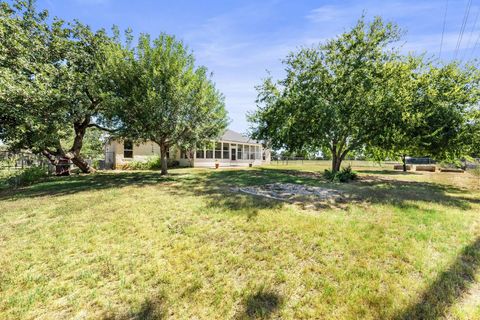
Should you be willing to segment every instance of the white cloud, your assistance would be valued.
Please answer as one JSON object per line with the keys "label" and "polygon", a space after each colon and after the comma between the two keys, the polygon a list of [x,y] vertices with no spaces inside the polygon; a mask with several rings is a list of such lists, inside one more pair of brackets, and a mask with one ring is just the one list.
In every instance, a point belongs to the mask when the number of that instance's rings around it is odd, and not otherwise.
{"label": "white cloud", "polygon": [[348,15],[348,10],[346,10],[343,7],[330,5],[327,5],[311,10],[310,13],[305,17],[309,20],[316,23],[332,21]]}
{"label": "white cloud", "polygon": [[111,0],[74,0],[74,2],[75,2],[82,5],[102,5],[107,4],[111,2]]}

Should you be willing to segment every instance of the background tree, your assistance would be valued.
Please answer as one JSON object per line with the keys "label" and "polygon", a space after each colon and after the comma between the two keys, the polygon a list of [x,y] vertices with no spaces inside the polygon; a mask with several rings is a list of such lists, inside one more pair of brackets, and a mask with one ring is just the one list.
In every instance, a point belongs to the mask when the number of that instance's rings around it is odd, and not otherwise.
{"label": "background tree", "polygon": [[1,2],[0,39],[1,43],[0,58],[0,138],[13,148],[30,150],[44,155],[55,165],[61,157],[69,159],[85,173],[93,170],[83,158],[81,152],[83,144],[83,139],[88,128],[95,127],[103,129],[97,123],[102,116],[103,107],[102,102],[104,96],[109,94],[102,87],[107,81],[101,71],[101,64],[106,60],[104,47],[111,41],[104,31],[92,32],[90,28],[77,22],[66,25],[62,20],[55,19],[49,24],[47,11],[35,12],[34,0],[28,1],[16,1],[12,6],[5,2]]}
{"label": "background tree", "polygon": [[372,137],[384,133],[384,119],[388,118],[392,111],[389,105],[385,103],[383,98],[389,89],[385,82],[391,74],[385,65],[396,56],[389,46],[399,39],[399,29],[391,23],[385,23],[378,17],[371,23],[366,25],[363,16],[352,30],[315,48],[305,48],[296,53],[290,53],[284,62],[286,66],[286,78],[275,83],[270,77],[258,88],[257,111],[249,117],[252,124],[252,133],[255,138],[270,140],[275,147],[291,150],[305,150],[315,151],[328,149],[332,156],[332,170],[337,171],[348,152],[362,148]]}
{"label": "background tree", "polygon": [[396,68],[396,76],[388,80],[393,91],[389,103],[397,111],[384,123],[388,128],[387,135],[381,135],[371,142],[370,146],[374,149],[379,149],[379,156],[384,159],[387,154],[390,158],[401,157],[406,172],[406,155],[427,156],[437,160],[453,160],[469,153],[474,142],[476,134],[474,116],[475,112],[478,108],[480,75],[477,68],[473,66],[461,66],[455,62],[444,65],[436,65],[431,62],[425,64],[421,58],[410,58],[408,62],[398,61],[400,68]]}
{"label": "background tree", "polygon": [[122,48],[119,44],[112,48],[112,53],[110,57],[109,66],[116,96],[110,99],[112,105],[110,119],[119,127],[118,136],[136,141],[151,140],[159,145],[161,153],[161,174],[167,174],[167,160],[166,155],[169,148],[175,145],[181,148],[190,149],[208,140],[217,138],[227,126],[227,117],[223,97],[218,91],[207,74],[206,67],[195,67],[194,58],[183,43],[177,40],[173,36],[162,34],[152,42],[148,35],[140,35],[137,48],[129,48],[130,41],[127,41],[127,48]]}

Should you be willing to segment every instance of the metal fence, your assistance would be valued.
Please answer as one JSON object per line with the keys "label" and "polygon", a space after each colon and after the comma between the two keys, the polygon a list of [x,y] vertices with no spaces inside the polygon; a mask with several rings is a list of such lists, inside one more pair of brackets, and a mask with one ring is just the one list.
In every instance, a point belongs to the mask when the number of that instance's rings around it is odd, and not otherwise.
{"label": "metal fence", "polygon": [[[306,159],[298,157],[292,158],[294,157],[285,158],[276,158],[272,159],[271,163],[272,165],[281,166],[325,166],[327,167],[331,165],[331,160],[311,159]],[[350,160],[346,159],[341,163],[344,165],[350,165],[356,167],[378,167],[391,166],[397,164],[401,164],[401,161],[389,160],[378,162],[379,161],[359,160]],[[437,164],[437,162],[430,158],[407,158],[407,164],[419,165],[428,164]],[[464,166],[468,169],[472,169],[480,167],[480,158],[476,158],[471,161],[463,161]]]}
{"label": "metal fence", "polygon": [[[272,159],[271,164],[273,165],[282,166],[327,166],[325,167],[331,166],[331,160],[313,159],[306,159],[297,157],[295,158],[280,158]],[[347,160],[343,160],[342,164],[347,165],[358,167],[379,167],[383,166],[388,165],[398,164],[398,161],[384,161],[380,162],[376,161],[358,160],[351,160],[345,159]]]}
{"label": "metal fence", "polygon": [[4,151],[0,151],[0,170],[11,170],[22,169],[34,166],[49,167],[50,165],[49,161],[43,156],[34,154],[30,152],[20,152]]}
{"label": "metal fence", "polygon": [[[38,166],[46,168],[53,172],[55,168],[44,156],[27,152],[15,152],[2,150],[0,153],[0,170],[15,170]],[[112,169],[108,167],[108,159],[113,158],[113,153],[107,153],[104,155],[83,155],[88,164],[99,169]],[[66,166],[72,169],[77,168],[71,161],[61,166]]]}

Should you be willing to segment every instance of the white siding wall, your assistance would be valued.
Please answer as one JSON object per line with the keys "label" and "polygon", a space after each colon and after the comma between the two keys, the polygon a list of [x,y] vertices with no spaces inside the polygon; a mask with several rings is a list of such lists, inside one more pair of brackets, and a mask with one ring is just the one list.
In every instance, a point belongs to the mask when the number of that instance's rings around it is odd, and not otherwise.
{"label": "white siding wall", "polygon": [[[225,141],[221,141],[220,158],[214,157],[220,154],[215,152],[215,144],[213,144],[209,154],[212,154],[212,158],[196,158],[196,152],[192,161],[195,167],[215,167],[215,163],[218,162],[220,167],[249,166],[250,162],[254,166],[270,163],[270,151],[266,149],[266,159],[263,161],[263,154],[264,150],[260,144],[253,144],[237,143]],[[114,163],[111,165],[115,168],[121,168],[122,165],[131,161],[147,161],[149,157],[156,155],[160,155],[160,147],[155,143],[151,142],[147,142],[139,144],[133,144],[133,158],[124,158],[124,146],[123,141],[113,140],[106,144],[105,149],[106,153],[112,153]],[[190,166],[192,162],[187,159],[181,159],[179,150],[172,148],[170,152],[170,159],[179,160],[180,166]],[[232,160],[232,148],[236,149],[236,160]],[[227,150],[223,147],[228,143],[228,157],[224,158]],[[238,159],[240,145],[242,149],[241,155],[243,159]],[[255,155],[255,159],[250,159],[250,155],[253,151]],[[249,149],[251,146],[253,150]]]}

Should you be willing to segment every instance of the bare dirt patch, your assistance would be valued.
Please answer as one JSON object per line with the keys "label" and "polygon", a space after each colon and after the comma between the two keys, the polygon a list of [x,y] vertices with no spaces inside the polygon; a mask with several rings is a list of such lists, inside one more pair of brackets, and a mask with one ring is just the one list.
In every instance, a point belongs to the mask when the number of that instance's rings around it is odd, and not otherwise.
{"label": "bare dirt patch", "polygon": [[231,191],[239,192],[287,202],[301,205],[305,208],[316,208],[329,207],[336,204],[346,203],[350,196],[342,191],[322,187],[310,186],[300,184],[286,183],[274,183],[264,185],[250,186],[235,188]]}

